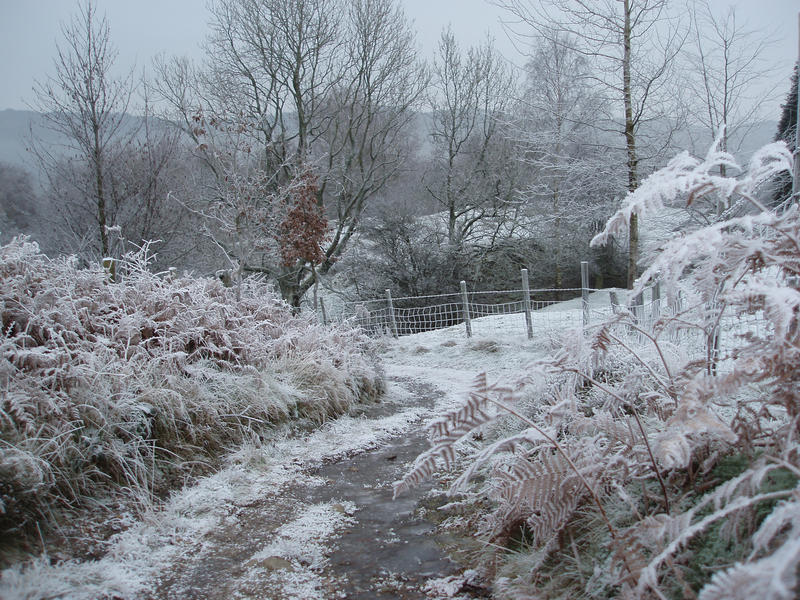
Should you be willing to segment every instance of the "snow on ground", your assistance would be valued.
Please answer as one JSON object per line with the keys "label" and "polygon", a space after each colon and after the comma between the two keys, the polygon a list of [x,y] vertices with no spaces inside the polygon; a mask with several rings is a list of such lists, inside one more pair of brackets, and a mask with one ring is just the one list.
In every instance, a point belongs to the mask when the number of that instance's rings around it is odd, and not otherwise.
{"label": "snow on ground", "polygon": [[286,597],[313,598],[319,595],[320,590],[324,589],[324,583],[318,575],[327,563],[325,554],[331,539],[346,526],[354,524],[355,520],[352,516],[357,510],[355,503],[344,501],[340,503],[332,502],[312,505],[302,509],[299,516],[281,526],[275,531],[276,539],[254,555],[247,564],[247,577],[256,581],[264,579],[273,586],[281,590]]}
{"label": "snow on ground", "polygon": [[[164,507],[146,517],[141,523],[118,535],[112,541],[110,552],[102,560],[87,562],[69,562],[51,566],[46,556],[24,570],[17,567],[3,571],[0,583],[0,596],[6,600],[60,597],[89,600],[106,594],[130,598],[147,589],[164,567],[201,544],[204,536],[218,527],[233,513],[235,508],[276,493],[290,485],[320,485],[325,482],[302,472],[311,464],[332,460],[369,449],[405,430],[427,411],[413,406],[387,417],[371,420],[346,416],[331,422],[306,437],[277,439],[261,448],[249,445],[232,455],[226,468],[174,494]],[[331,507],[310,507],[302,517],[302,526],[307,531],[327,531],[330,526],[345,526],[345,518],[331,519]],[[277,531],[278,541],[292,537],[300,526],[295,523],[295,530]],[[395,390],[398,400],[402,401],[401,391]]]}
{"label": "snow on ground", "polygon": [[[540,334],[533,340],[526,339],[523,315],[508,315],[474,320],[475,337],[466,339],[464,325],[381,341],[390,382],[385,400],[397,406],[392,415],[372,419],[356,416],[344,416],[307,435],[291,437],[287,429],[262,444],[251,444],[230,455],[226,468],[175,493],[167,503],[135,525],[111,539],[107,555],[97,561],[72,561],[51,565],[46,555],[24,567],[17,566],[3,571],[0,581],[0,597],[7,600],[45,598],[91,599],[101,597],[134,598],[152,590],[154,581],[183,559],[202,550],[209,535],[235,517],[237,508],[280,494],[291,486],[321,486],[325,481],[307,473],[309,467],[374,449],[424,420],[461,401],[476,375],[484,370],[494,379],[518,376],[525,365],[552,349],[564,330],[564,323],[582,324],[580,299],[565,303],[560,313],[554,306],[534,315],[534,331]],[[257,575],[266,562],[284,561],[291,569],[276,569],[270,574],[288,597],[311,598],[320,592],[318,576],[329,540],[349,524],[358,508],[344,499],[337,503],[294,506],[295,513],[272,533],[271,539],[252,558],[248,576]],[[412,394],[396,380],[429,383],[444,392],[432,409],[413,404]],[[591,296],[591,306],[598,310],[608,306],[608,293],[602,292]],[[555,322],[558,327],[544,327]]]}
{"label": "snow on ground", "polygon": [[[528,339],[524,314],[510,314],[472,319],[473,338],[467,338],[464,324],[401,337],[396,340],[385,338],[385,362],[389,365],[403,365],[431,369],[430,376],[437,378],[464,378],[464,371],[470,371],[469,384],[475,375],[484,371],[492,378],[518,376],[525,366],[557,349],[564,337],[583,325],[582,298],[554,304],[532,313],[533,339]],[[589,323],[597,323],[611,314],[609,290],[589,294]],[[627,292],[619,290],[619,302],[624,301]]]}

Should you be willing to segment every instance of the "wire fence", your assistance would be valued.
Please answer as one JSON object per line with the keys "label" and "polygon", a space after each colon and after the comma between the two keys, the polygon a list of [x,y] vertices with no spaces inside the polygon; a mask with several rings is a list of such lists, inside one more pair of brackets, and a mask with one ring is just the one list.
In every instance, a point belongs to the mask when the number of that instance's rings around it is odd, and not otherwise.
{"label": "wire fence", "polygon": [[[371,335],[387,335],[401,336],[458,326],[462,327],[466,336],[490,334],[499,329],[526,332],[529,339],[546,331],[588,326],[605,319],[618,310],[619,303],[613,292],[605,302],[590,301],[590,295],[601,290],[589,287],[588,262],[582,261],[581,266],[581,288],[539,289],[529,290],[527,269],[521,269],[522,287],[517,289],[485,291],[468,291],[465,282],[461,282],[461,292],[408,297],[393,297],[389,289],[384,298],[342,303],[334,314],[327,314],[322,303],[322,318],[348,322],[361,328]],[[659,312],[645,304],[645,297],[650,302],[659,302],[660,294],[656,286],[632,300],[634,316],[644,318]]]}
{"label": "wire fence", "polygon": [[[589,288],[541,289],[528,290],[528,307],[524,298],[525,290],[509,290],[469,292],[465,303],[458,293],[413,297],[387,298],[344,303],[335,314],[327,316],[338,321],[347,321],[373,335],[395,335],[400,336],[447,328],[460,328],[465,335],[489,334],[499,329],[519,331],[523,336],[528,328],[528,312],[530,317],[532,336],[547,330],[581,327],[604,320],[622,308],[607,299],[603,305],[595,299],[591,304],[583,299],[585,295],[608,291]],[[642,319],[643,326],[653,321],[654,312],[652,300],[633,307],[623,307]],[[513,295],[520,299],[507,301]],[[470,325],[470,332],[466,326],[468,321]]]}
{"label": "wire fence", "polygon": [[[466,302],[457,294],[445,294],[432,296],[391,298],[343,304],[335,319],[349,321],[373,335],[387,334],[400,336],[457,326],[464,326],[469,321],[474,333],[492,326],[485,317],[515,317],[520,324],[520,331],[524,333],[526,327],[524,294],[523,290],[468,292]],[[566,300],[580,296],[581,290],[546,290],[529,291],[530,312],[538,312],[551,306],[558,305],[560,301],[542,299],[543,295],[553,296],[558,293]],[[581,324],[581,315],[572,315],[573,311],[537,314],[538,325],[550,327]],[[514,296],[520,299],[508,301]]]}
{"label": "wire fence", "polygon": [[[680,314],[684,309],[680,297],[670,302],[661,296],[660,287],[657,283],[630,299],[625,292],[584,287],[568,289],[527,289],[527,274],[523,269],[523,289],[469,292],[462,281],[460,293],[393,298],[388,289],[385,298],[340,304],[335,314],[324,317],[357,325],[371,335],[385,335],[402,336],[452,327],[455,335],[477,336],[512,335],[517,332],[530,338],[601,323],[621,311],[629,313],[635,326],[649,332],[664,317]],[[755,335],[762,337],[768,335],[770,326],[760,311],[746,315],[724,315],[716,326],[696,327],[670,327],[669,341],[681,346],[687,355],[707,359],[711,364],[725,369],[726,357],[739,344],[742,336]],[[711,306],[708,314],[717,314]],[[632,337],[641,337],[631,330]],[[584,275],[584,284],[589,279]]]}

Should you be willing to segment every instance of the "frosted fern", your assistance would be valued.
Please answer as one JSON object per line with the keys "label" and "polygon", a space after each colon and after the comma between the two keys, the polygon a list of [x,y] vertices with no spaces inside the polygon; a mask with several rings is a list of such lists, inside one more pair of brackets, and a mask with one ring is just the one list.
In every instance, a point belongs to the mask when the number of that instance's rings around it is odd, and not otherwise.
{"label": "frosted fern", "polygon": [[[800,453],[798,447],[800,412],[800,217],[796,203],[770,209],[760,202],[775,175],[791,170],[791,155],[783,144],[772,144],[757,152],[742,176],[719,175],[721,165],[728,174],[741,171],[734,158],[714,145],[703,160],[682,153],[631,193],[592,244],[598,245],[627,230],[631,215],[643,216],[680,203],[691,204],[712,193],[740,214],[668,241],[637,282],[632,298],[658,281],[667,298],[651,325],[641,323],[633,312],[620,308],[611,320],[568,338],[556,355],[529,368],[551,382],[533,413],[523,413],[502,399],[495,405],[518,418],[519,428],[456,460],[456,440],[491,417],[478,389],[466,402],[467,410],[450,412],[434,445],[395,490],[399,492],[440,468],[461,465],[462,471],[450,493],[466,492],[489,502],[482,533],[496,543],[504,543],[510,530],[524,525],[531,542],[529,572],[499,571],[504,588],[542,598],[567,593],[571,597],[667,598],[671,597],[783,599],[797,597],[800,556]],[[588,565],[605,565],[594,572]]]}
{"label": "frosted fern", "polygon": [[150,273],[151,258],[147,245],[118,263],[114,282],[100,265],[81,269],[73,258],[50,259],[23,236],[0,248],[0,308],[3,326],[0,336],[0,534],[20,537],[27,532],[39,537],[33,524],[49,522],[54,507],[70,509],[83,506],[96,494],[107,494],[143,510],[176,483],[211,470],[225,448],[257,437],[260,431],[292,416],[319,422],[346,409],[355,401],[381,392],[382,378],[369,354],[369,343],[361,332],[346,327],[326,328],[296,315],[265,285],[245,280],[238,295],[211,279]]}

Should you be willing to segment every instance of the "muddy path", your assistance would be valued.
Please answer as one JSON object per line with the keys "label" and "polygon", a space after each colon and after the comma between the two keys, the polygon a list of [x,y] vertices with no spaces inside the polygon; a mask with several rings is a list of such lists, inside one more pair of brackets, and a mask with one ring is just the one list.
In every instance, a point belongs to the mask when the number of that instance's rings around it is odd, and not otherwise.
{"label": "muddy path", "polygon": [[[389,391],[380,403],[363,408],[360,414],[350,419],[350,437],[347,422],[329,432],[330,442],[337,436],[345,440],[368,428],[389,422],[404,414],[407,422],[367,448],[358,447],[337,456],[324,456],[306,460],[302,446],[305,440],[294,440],[293,473],[272,489],[245,502],[232,502],[215,527],[186,547],[165,567],[148,597],[155,599],[222,599],[243,598],[280,600],[285,598],[418,599],[437,597],[425,592],[426,582],[464,570],[446,556],[432,522],[425,519],[418,505],[431,483],[393,500],[391,483],[399,479],[427,444],[421,422],[447,394],[432,383],[408,373],[389,373]],[[305,442],[310,445],[327,433],[310,434]]]}

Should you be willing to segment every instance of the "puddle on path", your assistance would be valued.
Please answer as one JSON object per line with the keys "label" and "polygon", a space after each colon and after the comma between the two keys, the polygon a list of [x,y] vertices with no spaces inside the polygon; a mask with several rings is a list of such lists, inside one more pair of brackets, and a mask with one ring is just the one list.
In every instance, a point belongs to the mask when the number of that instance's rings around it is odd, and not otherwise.
{"label": "puddle on path", "polygon": [[417,433],[387,447],[324,467],[315,473],[332,482],[313,491],[312,499],[319,502],[344,497],[357,505],[358,511],[354,516],[357,522],[336,540],[335,550],[329,556],[329,567],[331,575],[341,582],[347,598],[367,600],[371,598],[427,598],[421,590],[427,579],[454,574],[457,570],[456,565],[446,558],[432,535],[435,525],[414,515],[419,499],[430,486],[424,486],[393,501],[391,483],[401,477],[408,465],[426,445],[425,435]]}
{"label": "puddle on path", "polygon": [[[184,555],[161,582],[152,598],[210,599],[259,598],[275,600],[292,598],[403,599],[425,599],[424,581],[453,574],[461,569],[446,557],[433,535],[434,525],[416,515],[417,504],[431,485],[420,487],[393,501],[391,483],[400,478],[417,455],[428,446],[424,432],[418,425],[412,425],[410,431],[377,449],[329,463],[310,467],[305,473],[319,479],[320,485],[293,484],[251,505],[237,507],[224,526],[214,531],[194,552]],[[264,548],[274,546],[281,527],[289,523],[305,510],[330,506],[343,514],[341,523],[328,539],[307,544],[324,543],[323,560],[296,558],[303,554],[304,542],[299,542],[298,555],[264,556]],[[412,393],[415,403],[430,409],[442,392],[427,384],[403,379],[392,380]],[[397,401],[390,400],[364,408],[364,418],[380,418],[398,410]]]}

